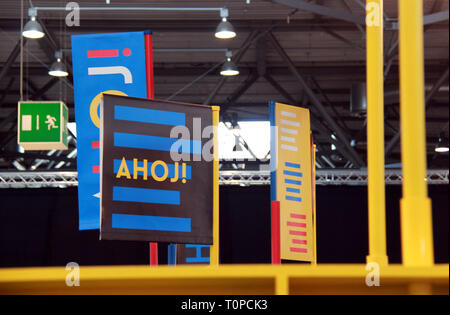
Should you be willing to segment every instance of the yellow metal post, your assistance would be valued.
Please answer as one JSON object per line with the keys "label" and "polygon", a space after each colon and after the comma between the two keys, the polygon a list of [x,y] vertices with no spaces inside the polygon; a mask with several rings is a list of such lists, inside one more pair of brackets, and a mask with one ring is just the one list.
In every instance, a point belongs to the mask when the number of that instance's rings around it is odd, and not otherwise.
{"label": "yellow metal post", "polygon": [[400,107],[402,136],[401,141],[403,177],[403,197],[401,201],[401,214],[402,246],[403,264],[410,266],[430,266],[434,264],[431,201],[428,197],[426,178],[426,166],[425,109],[424,74],[423,10],[423,0],[399,0],[400,46],[400,71],[401,103]]}
{"label": "yellow metal post", "polygon": [[213,124],[214,129],[213,140],[213,154],[214,158],[213,163],[213,244],[210,251],[210,263],[213,267],[219,265],[219,162],[218,139],[218,131],[220,107],[218,106],[212,106]]}
{"label": "yellow metal post", "polygon": [[374,262],[384,265],[388,265],[388,259],[386,247],[386,226],[385,203],[385,175],[384,144],[384,78],[383,74],[384,70],[383,47],[383,0],[367,0],[367,16],[366,20],[367,44],[367,130],[368,186],[368,207],[369,229],[369,255],[366,262]]}
{"label": "yellow metal post", "polygon": [[314,221],[313,219],[314,233],[314,259],[312,263],[312,265],[317,265],[317,211],[316,206],[317,208],[316,195],[317,197],[316,190],[316,167],[315,163],[316,159],[316,151],[315,151],[317,146],[313,143],[312,150],[312,168],[313,172],[312,179],[313,203],[313,215]]}
{"label": "yellow metal post", "polygon": [[280,274],[282,275],[277,275],[275,278],[275,294],[278,295],[289,295],[289,279],[287,275],[285,274]]}

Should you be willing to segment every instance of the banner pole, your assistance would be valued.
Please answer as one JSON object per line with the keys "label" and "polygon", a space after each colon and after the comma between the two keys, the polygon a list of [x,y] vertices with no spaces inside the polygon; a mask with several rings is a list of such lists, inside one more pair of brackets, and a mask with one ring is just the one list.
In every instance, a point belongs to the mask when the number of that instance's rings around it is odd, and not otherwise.
{"label": "banner pole", "polygon": [[272,201],[271,204],[271,250],[272,264],[281,264],[280,233],[280,201]]}
{"label": "banner pole", "polygon": [[313,210],[312,208],[313,216],[313,226],[314,232],[313,230],[314,250],[314,258],[312,264],[313,265],[317,265],[317,226],[316,195],[316,167],[315,163],[316,155],[315,149],[316,151],[316,146],[314,143],[312,133],[311,131],[311,144],[312,172],[312,176],[311,180],[312,186],[312,204]]}
{"label": "banner pole", "polygon": [[170,243],[168,246],[168,265],[170,265],[175,266],[176,264],[177,258],[176,260],[177,252],[177,244],[175,243]]}
{"label": "banner pole", "polygon": [[[146,32],[144,36],[145,40],[146,65],[147,92],[147,99],[154,99],[154,82],[153,59],[153,53],[152,36],[152,32]],[[149,242],[150,256],[150,266],[154,266],[158,265],[158,243],[154,242]]]}
{"label": "banner pole", "polygon": [[210,264],[213,266],[219,266],[219,162],[218,139],[218,128],[220,117],[220,106],[212,106],[212,113],[213,131],[213,154],[214,158],[213,163],[213,244],[210,250]]}

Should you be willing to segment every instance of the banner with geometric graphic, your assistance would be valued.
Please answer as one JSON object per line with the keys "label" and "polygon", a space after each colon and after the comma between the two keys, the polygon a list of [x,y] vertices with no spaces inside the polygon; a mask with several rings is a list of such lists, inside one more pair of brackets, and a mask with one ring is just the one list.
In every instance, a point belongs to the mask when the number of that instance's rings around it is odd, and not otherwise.
{"label": "banner with geometric graphic", "polygon": [[279,221],[281,259],[312,262],[314,258],[315,244],[313,221],[312,186],[312,163],[310,121],[310,114],[308,109],[272,102],[270,103],[271,137],[271,200],[280,202]]}
{"label": "banner with geometric graphic", "polygon": [[101,229],[101,239],[203,244],[212,244],[213,202],[213,148],[212,107],[206,106],[135,98],[104,94],[101,103]]}
{"label": "banner with geometric graphic", "polygon": [[178,244],[176,254],[176,265],[191,264],[210,264],[210,245],[186,244]]}
{"label": "banner with geometric graphic", "polygon": [[103,34],[81,35],[72,35],[72,42],[73,77],[74,85],[75,109],[77,132],[77,164],[78,172],[79,230],[100,229],[100,176],[99,117],[99,104],[102,92],[113,94],[147,98],[151,97],[153,93],[153,81],[152,38],[151,31],[139,32]]}

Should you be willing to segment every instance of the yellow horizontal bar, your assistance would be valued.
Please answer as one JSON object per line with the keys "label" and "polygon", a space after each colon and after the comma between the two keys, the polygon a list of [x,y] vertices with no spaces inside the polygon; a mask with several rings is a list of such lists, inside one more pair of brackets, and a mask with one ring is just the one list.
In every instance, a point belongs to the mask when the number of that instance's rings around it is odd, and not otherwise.
{"label": "yellow horizontal bar", "polygon": [[429,267],[408,267],[397,265],[380,267],[380,287],[367,287],[365,281],[368,273],[364,265],[281,265],[277,266],[267,265],[222,265],[220,266],[160,266],[152,268],[145,266],[80,267],[80,287],[67,287],[65,281],[68,271],[61,267],[0,269],[0,293],[23,294],[176,294],[294,294],[323,294],[327,293],[344,294],[409,294],[411,285],[424,284],[431,286],[431,293],[448,294],[449,265],[440,265]]}

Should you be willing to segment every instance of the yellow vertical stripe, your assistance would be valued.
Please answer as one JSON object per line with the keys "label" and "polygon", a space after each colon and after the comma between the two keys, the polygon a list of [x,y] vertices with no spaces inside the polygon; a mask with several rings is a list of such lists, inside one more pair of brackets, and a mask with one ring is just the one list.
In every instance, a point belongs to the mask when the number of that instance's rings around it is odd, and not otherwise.
{"label": "yellow vertical stripe", "polygon": [[384,133],[384,70],[383,31],[383,0],[367,0],[367,17],[366,21],[367,43],[367,100],[368,104],[367,113],[367,142],[368,178],[368,207],[369,229],[369,255],[366,260],[369,262],[376,262],[383,265],[388,264],[386,244],[385,184]]}
{"label": "yellow vertical stripe", "polygon": [[402,251],[404,264],[410,266],[430,266],[434,264],[431,201],[428,197],[426,178],[426,166],[425,102],[424,79],[423,5],[423,1],[419,0],[399,0],[400,46],[400,70],[401,104],[400,108],[401,116],[402,139],[401,140],[403,177],[403,196],[401,203]]}
{"label": "yellow vertical stripe", "polygon": [[213,139],[213,152],[214,156],[213,167],[213,244],[210,251],[210,264],[214,266],[219,264],[219,162],[218,139],[218,131],[220,107],[216,106],[212,106],[213,124],[214,130]]}

